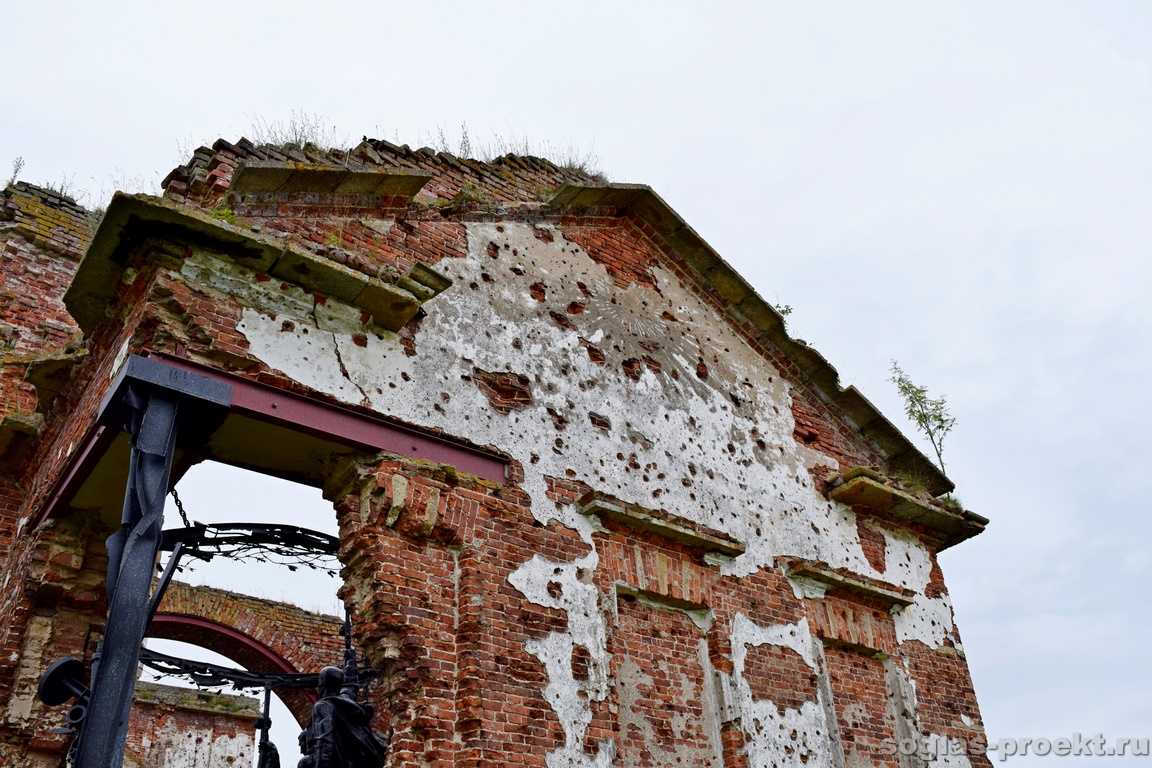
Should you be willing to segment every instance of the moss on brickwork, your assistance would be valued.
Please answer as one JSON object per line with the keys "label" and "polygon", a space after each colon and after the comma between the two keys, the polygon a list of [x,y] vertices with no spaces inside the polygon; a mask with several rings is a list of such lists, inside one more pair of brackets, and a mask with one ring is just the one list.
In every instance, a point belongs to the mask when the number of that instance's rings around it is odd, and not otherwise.
{"label": "moss on brickwork", "polygon": [[213,712],[256,719],[262,715],[259,701],[252,697],[179,687],[141,681],[136,683],[134,696],[137,701],[161,707],[177,709],[188,709],[205,712]]}
{"label": "moss on brickwork", "polygon": [[3,191],[2,206],[4,218],[14,223],[18,232],[35,244],[75,258],[80,257],[89,240],[89,212],[69,197],[45,188],[19,181]]}

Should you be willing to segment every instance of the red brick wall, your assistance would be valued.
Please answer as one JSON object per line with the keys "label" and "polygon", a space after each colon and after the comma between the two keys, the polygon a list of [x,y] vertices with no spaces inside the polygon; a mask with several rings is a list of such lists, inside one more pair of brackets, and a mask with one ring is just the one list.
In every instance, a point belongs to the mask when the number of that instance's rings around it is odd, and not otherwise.
{"label": "red brick wall", "polygon": [[[781,561],[739,572],[694,544],[607,520],[589,534],[542,516],[549,504],[568,512],[593,489],[572,468],[529,486],[523,470],[547,451],[581,451],[556,398],[554,444],[515,445],[506,483],[483,482],[445,467],[388,454],[356,456],[348,472],[325,469],[341,526],[342,596],[354,612],[355,641],[382,676],[367,689],[383,729],[395,729],[390,766],[545,765],[550,752],[615,754],[622,765],[664,764],[678,758],[698,764],[745,765],[755,727],[740,708],[766,702],[782,711],[827,711],[841,737],[830,751],[871,753],[894,726],[885,704],[891,686],[880,654],[886,654],[917,683],[917,728],[962,739],[980,732],[957,724],[978,713],[963,656],[950,639],[937,649],[915,640],[900,643],[888,605],[833,589],[823,599],[798,597]],[[821,481],[829,466],[881,465],[884,458],[759,330],[728,312],[728,302],[635,213],[548,211],[537,205],[555,186],[593,181],[582,174],[537,161],[510,159],[488,166],[377,143],[352,154],[313,155],[240,144],[203,152],[169,178],[168,198],[208,210],[388,281],[412,266],[467,256],[466,224],[530,225],[545,243],[556,231],[608,272],[616,286],[657,291],[656,270],[678,277],[773,370],[764,386],[785,380],[797,447],[825,461],[796,470]],[[0,609],[13,618],[0,629],[0,685],[8,684],[3,749],[49,751],[60,746],[47,731],[60,715],[32,707],[16,718],[11,702],[24,702],[38,670],[65,652],[85,657],[101,627],[102,546],[93,526],[66,539],[54,520],[14,540],[15,521],[34,527],[46,497],[92,420],[121,351],[160,350],[315,399],[334,400],[256,358],[239,323],[253,296],[220,294],[178,273],[188,252],[181,243],[149,242],[133,252],[111,316],[85,343],[92,355],[76,367],[19,474],[0,477],[1,538],[14,544],[1,572],[16,586],[0,596]],[[419,201],[225,195],[238,161],[285,158],[363,168],[393,165],[435,174]],[[217,619],[255,638],[302,670],[340,657],[331,622],[223,592],[178,588],[169,596],[164,611]],[[496,364],[467,362],[478,405],[512,424],[556,383]],[[915,526],[862,508],[840,511],[866,565],[885,578],[890,534],[921,546],[930,540]],[[12,280],[36,274],[58,305],[65,267],[34,272],[73,246],[46,223],[51,215],[21,213],[32,236],[10,246],[20,261]],[[585,308],[580,301],[556,303],[554,286],[543,276],[522,297],[541,323],[579,336]],[[788,629],[802,639],[742,645],[742,680],[735,680],[733,630],[742,621],[760,628]],[[630,381],[678,375],[652,353],[615,361]],[[707,347],[705,338],[686,375],[715,383],[727,350]],[[629,412],[609,402],[586,417],[604,435],[627,424]],[[32,392],[10,371],[4,379],[5,408],[32,408]],[[615,340],[580,338],[580,355],[605,365]],[[493,244],[481,260],[514,272],[520,255]],[[767,488],[745,488],[748,507],[770,508],[776,497]],[[938,599],[947,593],[929,545],[933,570],[924,596]],[[729,446],[733,461],[774,461],[764,440],[745,457]],[[624,445],[615,458],[637,474],[651,471]],[[416,366],[419,317],[400,336]],[[51,329],[28,307],[17,312],[24,327]],[[755,537],[768,536],[775,523],[767,509],[756,521]],[[556,578],[539,583],[525,577],[555,566]],[[272,279],[237,268],[236,275],[257,285]],[[46,331],[31,345],[41,350],[60,341]],[[487,284],[505,274],[494,267],[478,279]],[[633,501],[658,506],[666,501],[655,494]],[[693,473],[685,486],[715,479]],[[659,407],[638,399],[630,408]]]}
{"label": "red brick wall", "polygon": [[883,744],[884,740],[894,741],[895,733],[888,706],[888,691],[882,662],[873,656],[852,650],[830,647],[825,650],[825,658],[832,690],[840,740],[846,756],[854,764],[863,759],[874,765],[898,768],[898,762],[891,749],[885,750]]}
{"label": "red brick wall", "polygon": [[259,702],[251,698],[148,683],[138,683],[130,720],[124,764],[125,768],[160,768],[164,766],[180,766],[186,768],[247,768],[253,763],[255,751],[255,719],[260,716]]}

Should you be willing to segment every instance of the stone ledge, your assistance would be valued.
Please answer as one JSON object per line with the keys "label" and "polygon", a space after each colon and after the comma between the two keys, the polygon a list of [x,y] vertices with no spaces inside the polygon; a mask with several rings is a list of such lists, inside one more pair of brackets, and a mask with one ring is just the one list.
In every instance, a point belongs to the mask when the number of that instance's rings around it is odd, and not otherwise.
{"label": "stone ledge", "polygon": [[243,719],[256,720],[262,716],[262,711],[258,700],[245,696],[207,691],[142,681],[138,681],[135,686],[134,701],[167,709],[180,709],[219,714]]}
{"label": "stone ledge", "polygon": [[700,630],[706,634],[714,624],[715,618],[714,614],[708,606],[681,599],[674,598],[668,595],[637,588],[622,582],[616,582],[615,589],[617,598],[633,601],[655,608],[674,611],[685,614]]}
{"label": "stone ledge", "polygon": [[743,554],[747,550],[744,544],[722,532],[711,529],[679,516],[659,510],[653,510],[629,503],[600,492],[593,492],[582,498],[579,503],[581,514],[598,517],[661,536],[673,541],[731,557]]}
{"label": "stone ledge", "polygon": [[942,550],[981,533],[989,521],[984,517],[970,511],[934,505],[885,483],[886,477],[866,468],[856,468],[829,480],[833,487],[830,493],[833,500],[852,506],[865,506],[927,527],[940,533]]}
{"label": "stone ledge", "polygon": [[451,285],[451,281],[423,264],[416,266],[396,284],[387,283],[317,254],[294,247],[275,237],[255,232],[163,198],[116,193],[64,297],[65,304],[85,334],[89,336],[104,319],[108,308],[113,304],[128,256],[148,238],[167,238],[214,251],[247,268],[279,278],[313,292],[332,297],[367,311],[378,326],[397,332],[416,314],[422,304]]}
{"label": "stone ledge", "polygon": [[845,569],[832,567],[826,563],[799,559],[787,559],[783,561],[789,579],[806,597],[821,598],[827,590],[840,589],[872,599],[896,608],[902,608],[913,603],[915,593],[911,590],[851,572]]}

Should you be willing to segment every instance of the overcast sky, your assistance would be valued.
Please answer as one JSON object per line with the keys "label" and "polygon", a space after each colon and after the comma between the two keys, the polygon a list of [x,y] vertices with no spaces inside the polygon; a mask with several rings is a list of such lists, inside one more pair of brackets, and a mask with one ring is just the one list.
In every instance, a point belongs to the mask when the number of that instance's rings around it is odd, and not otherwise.
{"label": "overcast sky", "polygon": [[[1149,581],[1152,577],[1148,380],[1152,363],[1152,263],[1152,2],[1084,2],[603,3],[298,3],[274,3],[17,3],[3,9],[4,98],[0,99],[0,175],[20,155],[28,182],[69,180],[96,198],[117,179],[156,181],[181,160],[176,147],[249,134],[254,120],[287,120],[294,111],[320,115],[353,145],[366,133],[417,145],[440,127],[454,139],[464,121],[481,140],[496,134],[594,148],[611,180],[650,184],[771,302],[792,305],[791,327],[911,435],[887,373],[892,358],[934,394],[945,394],[957,421],[944,456],[964,505],[993,519],[986,533],[941,557],[989,736],[1152,736]],[[1104,766],[1108,761],[1062,758],[1058,764]]]}

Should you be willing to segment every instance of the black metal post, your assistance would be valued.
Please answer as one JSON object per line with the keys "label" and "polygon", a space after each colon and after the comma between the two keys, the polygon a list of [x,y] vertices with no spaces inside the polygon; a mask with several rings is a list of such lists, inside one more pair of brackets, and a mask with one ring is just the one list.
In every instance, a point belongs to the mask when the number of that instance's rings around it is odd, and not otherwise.
{"label": "black metal post", "polygon": [[146,403],[132,415],[133,429],[130,480],[126,495],[121,529],[112,535],[109,551],[119,550],[118,562],[109,566],[113,591],[109,598],[109,614],[101,650],[101,661],[77,755],[77,768],[118,768],[122,761],[140,648],[147,625],[151,582],[159,549],[164,507],[176,442],[178,400],[167,393],[155,392],[146,396]]}
{"label": "black metal post", "polygon": [[269,738],[269,732],[272,724],[270,716],[270,706],[271,682],[265,684],[262,717],[256,724],[259,731],[258,758],[257,768],[281,768],[278,750]]}
{"label": "black metal post", "polygon": [[152,594],[148,608],[147,618],[149,624],[157,612],[160,603],[179,565],[184,546],[183,542],[177,542],[173,548],[165,568]]}
{"label": "black metal post", "polygon": [[101,420],[119,420],[131,437],[131,458],[121,526],[107,541],[109,560],[107,584],[109,608],[104,637],[93,660],[90,704],[76,743],[75,768],[121,768],[141,646],[153,608],[150,599],[151,583],[159,551],[164,508],[178,437],[202,440],[222,421],[230,402],[230,386],[144,358],[131,356],[101,407]]}

